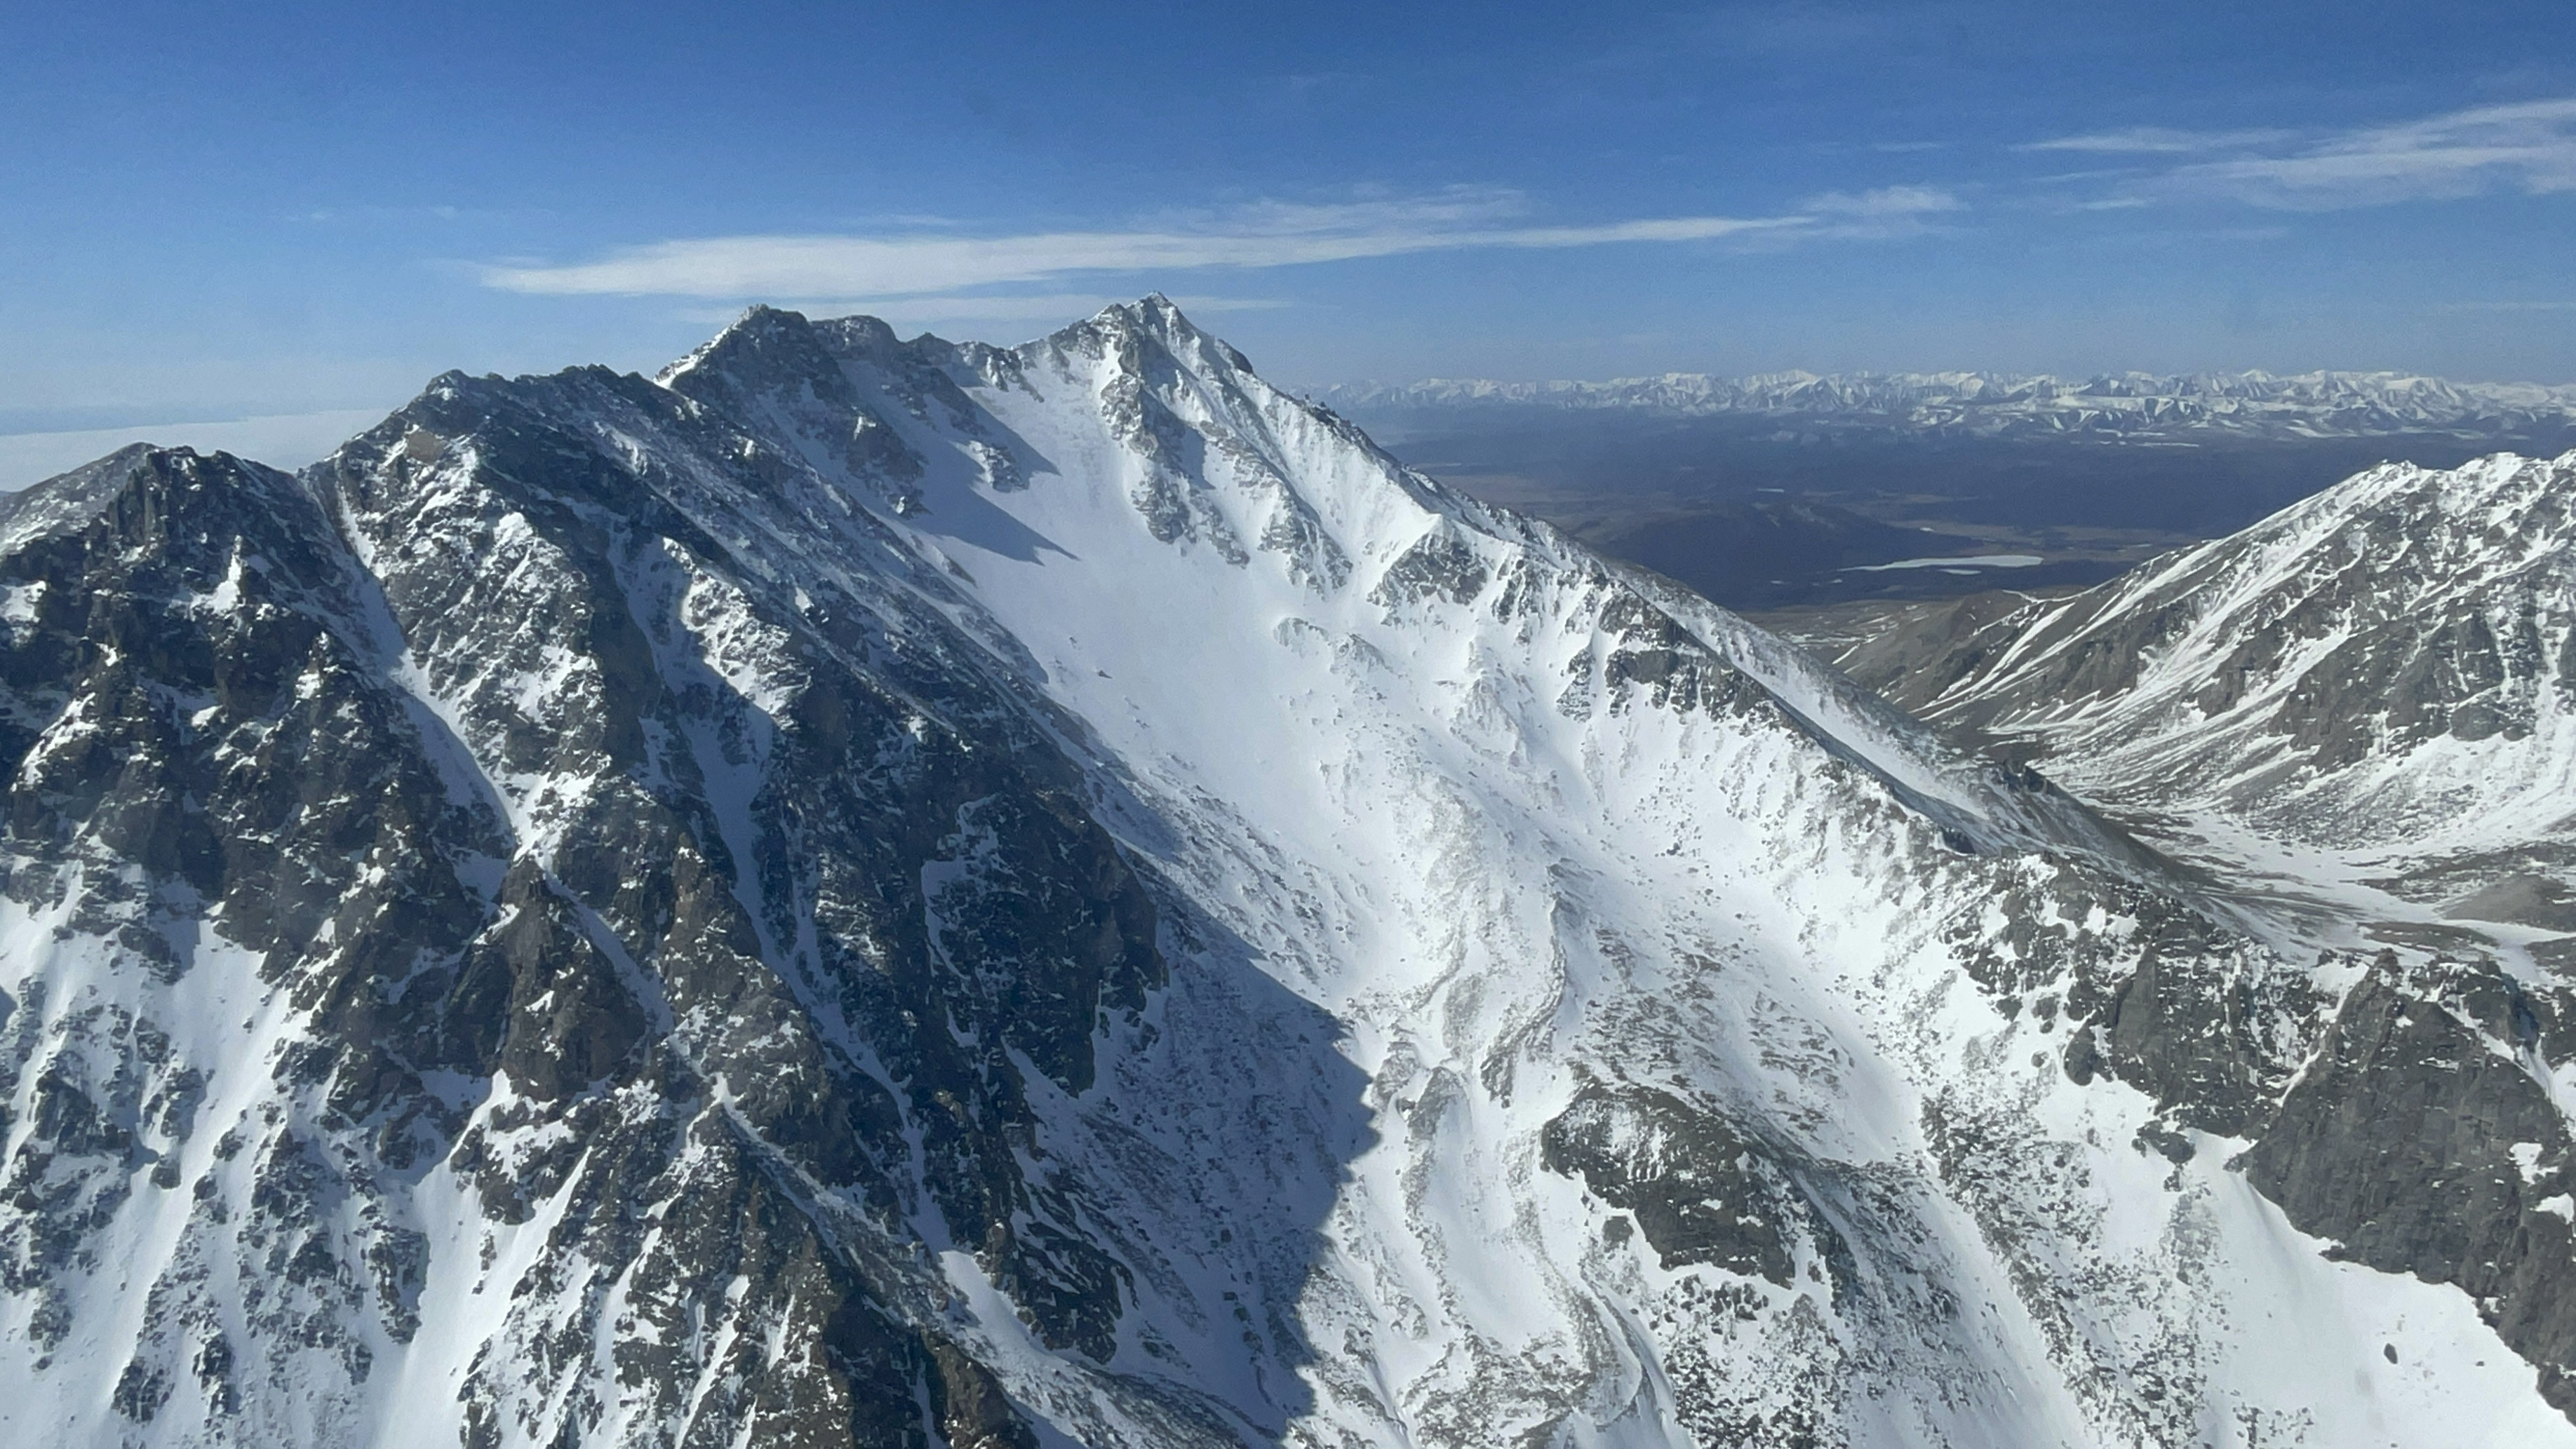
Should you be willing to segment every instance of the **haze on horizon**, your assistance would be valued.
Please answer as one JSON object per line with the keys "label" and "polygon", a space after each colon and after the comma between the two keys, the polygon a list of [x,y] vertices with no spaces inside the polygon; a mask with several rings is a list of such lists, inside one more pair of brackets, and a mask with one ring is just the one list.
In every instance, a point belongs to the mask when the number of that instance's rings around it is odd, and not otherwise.
{"label": "haze on horizon", "polygon": [[1602,377],[1667,371],[2396,369],[2476,380],[2576,381],[2576,11],[2560,5],[2061,7],[2034,4],[1296,5],[1212,13],[1185,5],[639,6],[519,4],[21,7],[1,55],[0,434],[220,418],[382,411],[438,372],[658,366],[755,300],[1004,342],[1042,333],[1112,300],[1161,289],[1288,382],[1429,376]]}

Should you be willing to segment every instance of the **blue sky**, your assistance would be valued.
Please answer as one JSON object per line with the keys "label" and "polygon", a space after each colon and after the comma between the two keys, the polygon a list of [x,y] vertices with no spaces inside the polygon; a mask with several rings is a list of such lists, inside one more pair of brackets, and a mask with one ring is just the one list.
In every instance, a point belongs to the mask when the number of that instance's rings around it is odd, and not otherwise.
{"label": "blue sky", "polygon": [[593,360],[646,369],[696,343],[748,300],[875,313],[944,334],[1016,341],[1119,297],[1162,289],[1289,382],[1432,375],[1603,376],[1663,370],[2393,368],[2484,379],[2576,380],[2576,5],[2045,4],[917,5],[38,5],[12,0],[0,28],[0,431],[392,405],[444,367],[519,372]]}

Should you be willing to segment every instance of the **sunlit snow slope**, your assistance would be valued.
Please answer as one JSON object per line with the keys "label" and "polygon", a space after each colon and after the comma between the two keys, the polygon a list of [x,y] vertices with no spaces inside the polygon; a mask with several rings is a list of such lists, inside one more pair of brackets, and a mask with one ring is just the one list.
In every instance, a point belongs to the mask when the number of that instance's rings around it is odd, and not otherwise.
{"label": "sunlit snow slope", "polygon": [[[760,309],[654,382],[593,369],[513,382],[453,376],[298,480],[227,458],[133,451],[43,487],[0,512],[7,759],[0,1433],[83,1443],[1130,1445],[2521,1445],[2571,1443],[2570,1143],[2556,994],[2435,949],[2284,955],[2260,919],[2214,920],[2182,877],[2029,771],[1988,766],[1757,629],[1402,469],[1346,423],[1277,392],[1157,298],[1007,352]],[[2440,1133],[2402,1111],[2432,1062],[2449,1063]]]}

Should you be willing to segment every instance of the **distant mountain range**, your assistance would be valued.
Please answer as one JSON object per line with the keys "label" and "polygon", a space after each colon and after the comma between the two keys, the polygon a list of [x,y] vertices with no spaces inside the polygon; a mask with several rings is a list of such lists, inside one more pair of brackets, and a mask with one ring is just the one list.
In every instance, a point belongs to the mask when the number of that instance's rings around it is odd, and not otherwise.
{"label": "distant mountain range", "polygon": [[1364,421],[1405,414],[1492,410],[1579,412],[1634,411],[1681,417],[1724,415],[1777,416],[1790,434],[1815,425],[1980,437],[2098,435],[2143,439],[2211,433],[2284,438],[2354,437],[2407,432],[2499,437],[2576,428],[2576,386],[2471,383],[2385,372],[2109,374],[2084,379],[1986,372],[1816,374],[1796,371],[1733,378],[1685,372],[1605,381],[1507,382],[1477,379],[1431,379],[1407,384],[1353,383],[1322,388],[1311,400]]}

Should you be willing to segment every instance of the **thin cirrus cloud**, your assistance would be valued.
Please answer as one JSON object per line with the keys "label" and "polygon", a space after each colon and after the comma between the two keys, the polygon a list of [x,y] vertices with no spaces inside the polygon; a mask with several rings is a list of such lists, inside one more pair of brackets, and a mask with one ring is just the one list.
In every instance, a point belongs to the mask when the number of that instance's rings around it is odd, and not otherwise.
{"label": "thin cirrus cloud", "polygon": [[2501,300],[2497,301],[2468,301],[2439,304],[2432,310],[2448,312],[2539,313],[2576,312],[2576,300]]}
{"label": "thin cirrus cloud", "polygon": [[1947,190],[1926,186],[1892,186],[1855,193],[1829,192],[1808,199],[1802,209],[1821,217],[1860,218],[1889,221],[1901,218],[1918,219],[1926,215],[1964,210],[1966,205]]}
{"label": "thin cirrus cloud", "polygon": [[2250,129],[2227,131],[2197,131],[2159,127],[2135,127],[2118,130],[2069,136],[2028,143],[2013,149],[2038,152],[2069,152],[2114,155],[2130,154],[2167,155],[2202,153],[2294,139],[2297,133],[2278,129]]}
{"label": "thin cirrus cloud", "polygon": [[917,231],[876,235],[741,235],[674,240],[616,250],[596,260],[561,265],[505,264],[481,268],[484,285],[521,293],[655,295],[734,299],[784,295],[865,298],[927,297],[986,288],[1048,283],[1079,274],[1262,269],[1445,250],[1480,249],[1570,249],[1605,245],[1738,239],[1775,245],[1804,239],[1888,237],[1925,230],[1921,217],[1961,209],[1956,197],[1929,187],[1898,187],[1852,195],[1828,194],[1791,214],[1762,217],[1688,216],[1553,226],[1516,223],[1525,203],[1517,193],[1463,188],[1426,197],[1323,205],[1262,202],[1209,218],[1128,229],[972,236]]}
{"label": "thin cirrus cloud", "polygon": [[2109,195],[2087,204],[2087,209],[2118,209],[2174,200],[2219,198],[2281,210],[2333,210],[2423,200],[2459,199],[2505,189],[2537,195],[2576,191],[2576,97],[2470,108],[2412,121],[2325,134],[2272,131],[2199,132],[2145,128],[2052,139],[2019,149],[2192,159],[2129,177]]}
{"label": "thin cirrus cloud", "polygon": [[[929,326],[965,323],[994,324],[1044,323],[1052,327],[1068,319],[1094,314],[1114,304],[1134,301],[1132,296],[1101,293],[1050,292],[1041,294],[933,295],[902,298],[860,297],[804,298],[783,296],[772,299],[772,305],[813,316],[837,316],[869,311],[899,325]],[[1292,305],[1283,299],[1232,297],[1182,294],[1168,299],[1193,316],[1282,309]],[[682,320],[710,324],[729,323],[741,314],[738,306],[687,307],[674,314]]]}

